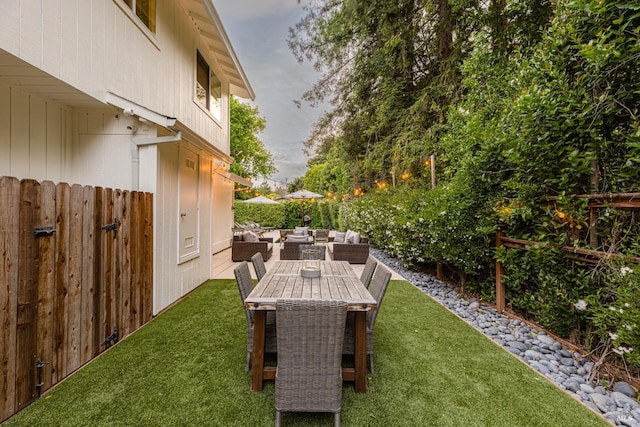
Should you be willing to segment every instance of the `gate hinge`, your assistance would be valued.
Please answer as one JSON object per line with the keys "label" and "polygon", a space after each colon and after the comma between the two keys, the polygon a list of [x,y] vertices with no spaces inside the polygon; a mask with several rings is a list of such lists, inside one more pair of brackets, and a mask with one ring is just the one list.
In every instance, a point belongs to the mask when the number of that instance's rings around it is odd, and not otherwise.
{"label": "gate hinge", "polygon": [[42,368],[46,365],[50,363],[51,362],[47,362],[39,360],[38,360],[36,364],[38,380],[38,384],[37,382],[36,387],[38,394],[38,398],[42,397],[41,396],[41,389],[44,384],[42,380]]}

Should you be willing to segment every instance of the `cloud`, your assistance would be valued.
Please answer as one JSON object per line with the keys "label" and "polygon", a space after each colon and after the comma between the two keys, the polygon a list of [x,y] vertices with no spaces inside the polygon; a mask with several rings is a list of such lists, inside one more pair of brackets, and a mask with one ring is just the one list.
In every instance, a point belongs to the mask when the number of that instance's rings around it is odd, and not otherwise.
{"label": "cloud", "polygon": [[294,100],[300,99],[303,93],[311,88],[320,76],[309,63],[299,63],[287,46],[288,29],[300,19],[304,12],[301,4],[294,0],[218,0],[215,4],[239,60],[256,94],[256,98],[252,105],[258,107],[259,112],[266,120],[266,129],[259,137],[272,154],[278,171],[272,178],[279,180],[291,182],[294,178],[305,175],[307,158],[303,154],[303,142],[309,137],[313,125],[322,113],[322,109],[312,108],[303,104],[302,108],[295,107]]}
{"label": "cloud", "polygon": [[297,0],[219,0],[215,2],[216,9],[223,9],[228,18],[238,20],[242,20],[279,15],[301,7]]}

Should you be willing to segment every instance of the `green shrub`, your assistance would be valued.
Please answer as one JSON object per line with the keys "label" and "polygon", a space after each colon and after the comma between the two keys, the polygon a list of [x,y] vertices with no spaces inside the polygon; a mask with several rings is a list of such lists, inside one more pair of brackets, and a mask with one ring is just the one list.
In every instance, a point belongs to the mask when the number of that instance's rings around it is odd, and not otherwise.
{"label": "green shrub", "polygon": [[234,203],[234,221],[241,224],[248,222],[254,222],[266,227],[283,228],[285,221],[285,206],[282,204],[262,204],[248,203],[236,200]]}
{"label": "green shrub", "polygon": [[640,265],[636,264],[625,265],[619,262],[600,270],[607,285],[599,288],[597,292],[585,298],[578,307],[586,313],[594,326],[594,332],[601,342],[606,343],[611,350],[630,364],[636,366],[640,366]]}

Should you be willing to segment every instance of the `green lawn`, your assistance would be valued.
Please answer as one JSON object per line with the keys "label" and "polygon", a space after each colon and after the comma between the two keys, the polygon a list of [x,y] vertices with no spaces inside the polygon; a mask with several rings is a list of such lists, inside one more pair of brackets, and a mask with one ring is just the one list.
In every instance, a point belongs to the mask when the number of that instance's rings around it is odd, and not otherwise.
{"label": "green lawn", "polygon": [[[7,426],[262,426],[274,423],[274,385],[268,381],[263,392],[250,392],[250,374],[244,371],[246,343],[246,322],[235,280],[212,280],[46,394],[39,400],[6,422]],[[517,359],[405,281],[391,281],[376,325],[375,374],[369,376],[367,394],[355,394],[351,384],[344,385],[342,419],[343,426],[606,426],[604,420],[547,381]],[[283,426],[332,425],[332,416],[328,414],[294,414],[284,413]]]}

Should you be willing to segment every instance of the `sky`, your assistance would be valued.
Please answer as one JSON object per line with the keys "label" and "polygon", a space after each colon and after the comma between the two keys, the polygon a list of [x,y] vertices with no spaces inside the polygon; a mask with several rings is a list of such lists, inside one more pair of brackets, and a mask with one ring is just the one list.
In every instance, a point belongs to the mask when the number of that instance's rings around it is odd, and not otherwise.
{"label": "sky", "polygon": [[[266,119],[266,130],[258,135],[267,149],[273,156],[278,171],[271,178],[281,185],[305,174],[307,159],[303,152],[303,144],[310,134],[313,125],[324,111],[318,108],[313,108],[303,102],[300,109],[294,104],[294,100],[300,100],[303,93],[311,88],[320,76],[308,62],[299,63],[287,46],[288,31],[304,14],[301,4],[296,0],[214,0],[214,4],[233,47],[256,96],[252,105],[257,107],[260,115]],[[254,184],[261,185],[262,179],[254,178]]]}

